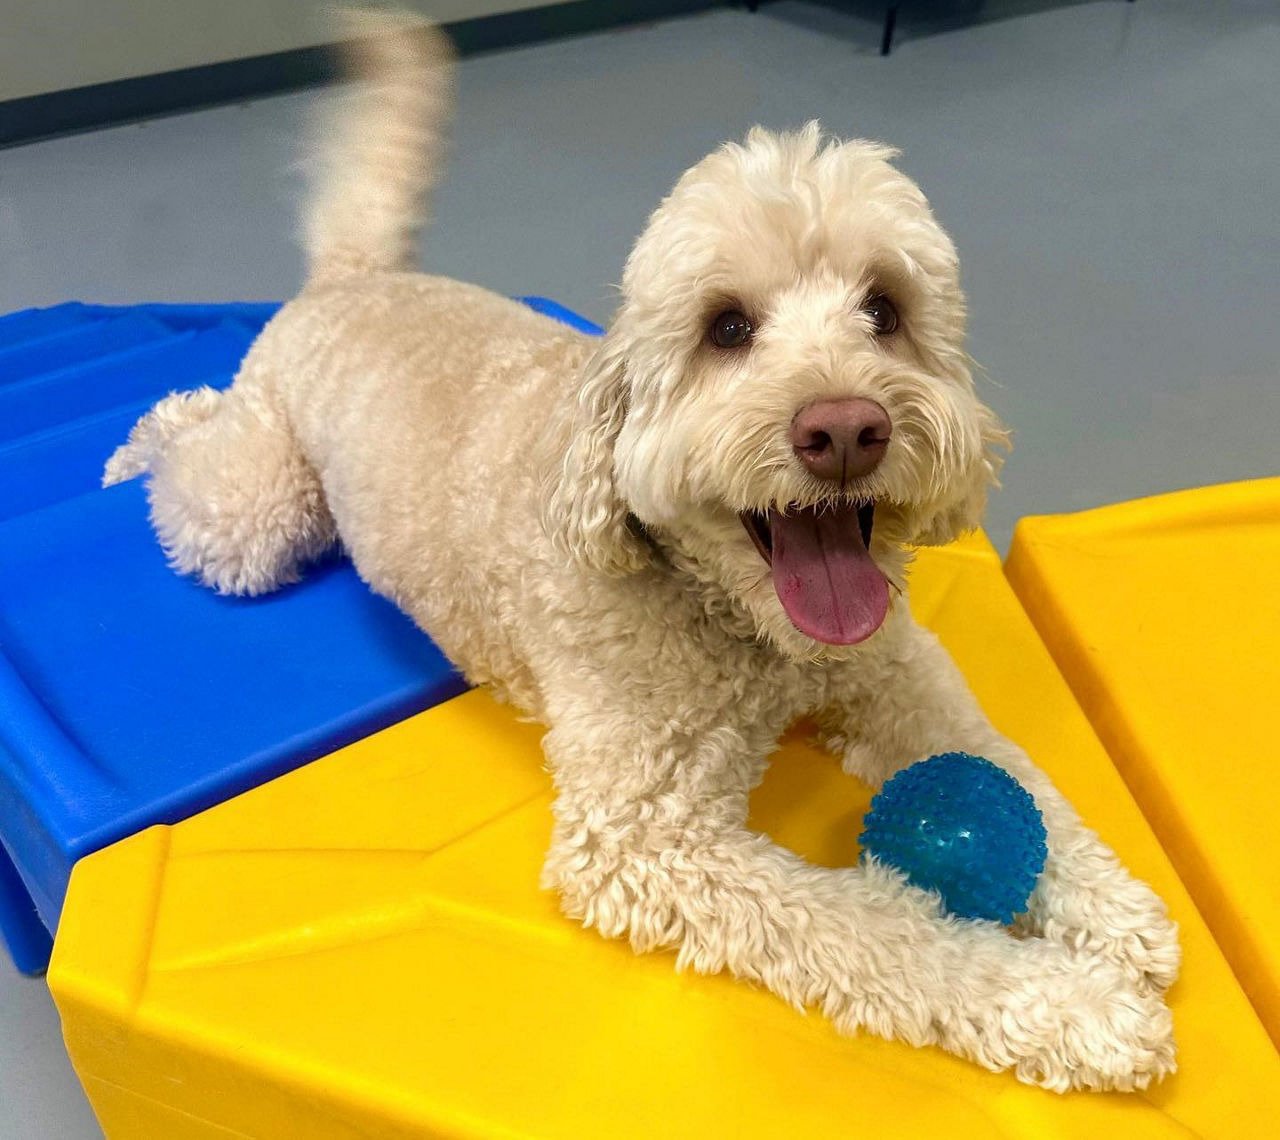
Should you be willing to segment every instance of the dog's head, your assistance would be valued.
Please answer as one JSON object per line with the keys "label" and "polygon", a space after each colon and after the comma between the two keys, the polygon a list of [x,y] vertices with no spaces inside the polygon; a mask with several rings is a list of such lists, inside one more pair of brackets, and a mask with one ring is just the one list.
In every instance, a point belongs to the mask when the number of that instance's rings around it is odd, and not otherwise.
{"label": "dog's head", "polygon": [[955,252],[916,185],[889,164],[892,151],[866,142],[824,143],[816,123],[789,135],[752,130],[744,145],[727,145],[688,171],[652,217],[627,262],[619,315],[586,370],[560,479],[548,497],[550,531],[565,551],[606,573],[629,573],[646,565],[651,538],[704,581],[728,593],[751,616],[756,629],[792,657],[812,657],[863,641],[881,625],[904,571],[909,545],[943,543],[976,524],[999,468],[1004,431],[975,394],[964,346],[965,315]]}

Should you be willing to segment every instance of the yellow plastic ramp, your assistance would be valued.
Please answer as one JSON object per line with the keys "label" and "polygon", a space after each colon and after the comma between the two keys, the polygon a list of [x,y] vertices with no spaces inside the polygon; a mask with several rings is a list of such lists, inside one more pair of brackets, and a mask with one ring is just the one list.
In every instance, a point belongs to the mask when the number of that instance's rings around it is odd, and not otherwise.
{"label": "yellow plastic ramp", "polygon": [[[725,1138],[970,1137],[1082,1138],[1271,1137],[1280,1134],[1280,1061],[1197,913],[1009,589],[991,547],[980,540],[920,557],[914,605],[953,648],[996,721],[1038,755],[1101,833],[1168,898],[1184,930],[1185,974],[1173,992],[1182,1071],[1147,1094],[1051,1094],[929,1049],[836,1035],[825,1022],[731,978],[676,974],[671,953],[641,957],[564,919],[537,881],[550,830],[550,791],[535,726],[525,725],[482,692],[464,695],[170,829],[155,828],[81,861],[73,877],[49,975],[72,1058],[110,1140],[392,1140],[429,1137],[571,1140],[721,1140]],[[869,793],[798,737],[788,742],[753,800],[754,822],[814,860],[851,861]]]}
{"label": "yellow plastic ramp", "polygon": [[1280,617],[1280,477],[1171,494],[1071,515],[1027,518],[1017,528],[1005,572],[1190,891],[1273,1038],[1280,1047]]}

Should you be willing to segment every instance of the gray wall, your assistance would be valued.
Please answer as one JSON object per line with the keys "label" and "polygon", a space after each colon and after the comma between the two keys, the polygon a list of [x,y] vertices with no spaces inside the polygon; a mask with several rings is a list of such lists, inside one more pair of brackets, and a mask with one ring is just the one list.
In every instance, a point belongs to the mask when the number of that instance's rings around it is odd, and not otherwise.
{"label": "gray wall", "polygon": [[[110,81],[316,45],[326,41],[322,0],[0,0],[0,101]],[[444,22],[534,7],[544,0],[401,0]]]}

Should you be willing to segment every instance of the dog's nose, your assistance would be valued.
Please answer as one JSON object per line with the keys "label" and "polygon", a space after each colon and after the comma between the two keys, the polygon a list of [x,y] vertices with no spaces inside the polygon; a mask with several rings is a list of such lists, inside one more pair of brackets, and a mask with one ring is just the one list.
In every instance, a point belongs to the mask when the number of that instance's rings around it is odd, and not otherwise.
{"label": "dog's nose", "polygon": [[865,398],[847,399],[818,401],[802,409],[792,421],[790,437],[796,455],[810,472],[820,479],[842,482],[871,473],[880,463],[887,449],[893,426],[886,411],[879,403]]}

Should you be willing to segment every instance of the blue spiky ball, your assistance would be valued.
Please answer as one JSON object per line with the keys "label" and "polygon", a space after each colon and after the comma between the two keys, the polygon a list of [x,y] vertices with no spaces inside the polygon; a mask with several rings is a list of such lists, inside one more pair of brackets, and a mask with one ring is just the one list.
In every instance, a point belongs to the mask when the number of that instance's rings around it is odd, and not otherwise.
{"label": "blue spiky ball", "polygon": [[1033,797],[1009,774],[986,759],[958,752],[937,755],[905,768],[889,780],[872,800],[859,841],[864,853],[898,869],[915,885],[940,892],[945,907],[957,916],[1008,923],[1024,910],[1046,861],[1046,831]]}

